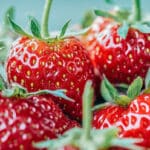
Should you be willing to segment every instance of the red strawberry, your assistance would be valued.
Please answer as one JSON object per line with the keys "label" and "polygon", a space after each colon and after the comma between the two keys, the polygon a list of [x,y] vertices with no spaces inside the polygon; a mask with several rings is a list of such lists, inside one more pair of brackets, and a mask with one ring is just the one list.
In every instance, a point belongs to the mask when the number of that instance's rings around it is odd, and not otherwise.
{"label": "red strawberry", "polygon": [[[73,38],[68,38],[50,43],[43,42],[35,39],[31,39],[26,37],[22,37],[14,43],[11,49],[9,57],[6,66],[8,79],[10,83],[17,83],[27,88],[28,91],[36,91],[42,89],[49,89],[53,90],[58,89],[66,89],[67,91],[66,95],[75,100],[75,103],[71,102],[68,102],[61,100],[59,102],[66,112],[75,118],[77,117],[81,118],[81,114],[82,106],[81,107],[83,89],[86,81],[89,79],[93,80],[94,78],[93,70],[92,65],[87,54],[85,50],[81,44],[77,39]],[[56,103],[58,100],[58,98],[55,98]]]}
{"label": "red strawberry", "polygon": [[8,98],[0,96],[0,149],[14,149],[34,149],[32,146],[32,142],[37,142],[46,139],[56,138],[57,137],[65,131],[76,126],[80,126],[74,121],[72,121],[65,116],[57,105],[50,98],[48,99],[42,96],[37,96],[31,97],[27,99],[12,98]]}
{"label": "red strawberry", "polygon": [[146,94],[148,95],[142,95],[137,98],[131,102],[131,104],[126,108],[121,107],[117,106],[108,106],[105,108],[101,110],[97,110],[94,115],[93,126],[94,127],[97,129],[101,129],[106,128],[113,126],[115,126],[121,129],[119,135],[121,137],[129,137],[142,138],[142,142],[139,144],[146,147],[150,147],[150,139],[149,141],[150,131],[150,94]]}
{"label": "red strawberry", "polygon": [[[146,73],[148,69],[150,66],[150,34],[149,30],[147,31],[143,30],[144,28],[143,24],[138,25],[131,22],[121,23],[126,21],[124,20],[120,20],[123,22],[116,22],[121,18],[116,18],[116,16],[112,14],[108,14],[114,19],[111,19],[100,17],[97,18],[92,25],[91,28],[87,34],[83,39],[87,49],[88,49],[90,57],[93,63],[95,70],[95,74],[101,78],[101,80],[103,75],[104,75],[113,83],[126,83],[128,84],[132,82],[137,76],[142,76],[140,77],[145,78]],[[95,12],[100,15],[102,13],[97,11]],[[107,11],[105,14],[106,14],[107,17]],[[117,20],[112,20],[115,19]],[[136,20],[139,21],[141,20]]]}
{"label": "red strawberry", "polygon": [[[43,89],[48,89],[52,90],[59,89],[66,89],[67,92],[66,95],[71,98],[75,100],[75,103],[63,101],[63,100],[57,101],[60,99],[54,98],[56,102],[59,102],[60,105],[65,111],[68,114],[73,118],[77,119],[81,118],[82,102],[82,96],[84,85],[87,80],[94,80],[94,76],[93,67],[87,52],[85,48],[82,46],[81,42],[74,37],[64,37],[64,33],[69,22],[63,27],[61,34],[56,38],[46,37],[38,34],[38,37],[24,36],[17,40],[12,46],[6,64],[7,76],[10,83],[16,83],[20,84],[26,88],[29,92],[38,90]],[[15,23],[9,18],[13,28]],[[31,22],[31,26],[33,23],[37,23],[34,18]],[[34,34],[35,25],[31,30]],[[38,26],[35,35],[37,36]]]}
{"label": "red strawberry", "polygon": [[[108,128],[114,126],[120,128],[119,137],[138,138],[142,139],[140,140],[142,141],[138,142],[141,146],[148,147],[146,148],[150,147],[150,141],[148,137],[150,136],[150,94],[142,94],[139,96],[137,96],[139,93],[142,86],[141,82],[142,80],[141,78],[137,78],[129,87],[127,92],[127,96],[123,95],[118,95],[117,93],[110,83],[109,83],[105,80],[101,83],[105,84],[105,86],[107,90],[109,89],[110,95],[114,95],[114,98],[115,102],[121,104],[117,105],[111,104],[101,109],[96,110],[94,114],[93,125],[93,127],[97,129],[101,129]],[[126,103],[128,105],[121,106],[122,102]],[[144,90],[144,92],[149,92],[148,90]],[[145,84],[149,83],[148,78],[146,77],[148,82]],[[104,94],[109,94],[105,91],[106,93]],[[149,86],[148,89],[150,88]]]}

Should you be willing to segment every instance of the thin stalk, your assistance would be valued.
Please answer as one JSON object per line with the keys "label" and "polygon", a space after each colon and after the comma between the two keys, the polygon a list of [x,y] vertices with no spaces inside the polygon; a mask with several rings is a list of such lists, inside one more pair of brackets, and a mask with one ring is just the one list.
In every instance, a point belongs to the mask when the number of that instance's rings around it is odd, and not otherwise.
{"label": "thin stalk", "polygon": [[83,96],[83,138],[87,140],[90,139],[91,124],[92,120],[92,112],[91,107],[92,109],[92,103],[93,99],[94,91],[91,84],[93,83],[90,81],[89,80],[86,84]]}
{"label": "thin stalk", "polygon": [[141,19],[141,7],[140,0],[133,0],[133,19],[136,21],[140,21]]}
{"label": "thin stalk", "polygon": [[52,3],[53,0],[46,0],[45,3],[43,15],[42,19],[41,30],[42,37],[45,38],[49,37],[49,32],[48,25],[49,15]]}

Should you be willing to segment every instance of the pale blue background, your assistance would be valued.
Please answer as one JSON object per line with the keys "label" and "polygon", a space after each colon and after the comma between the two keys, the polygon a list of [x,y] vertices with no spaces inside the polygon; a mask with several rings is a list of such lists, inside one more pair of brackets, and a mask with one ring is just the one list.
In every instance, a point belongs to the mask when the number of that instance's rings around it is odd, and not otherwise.
{"label": "pale blue background", "polygon": [[[84,13],[87,9],[94,9],[98,8],[103,9],[108,9],[111,7],[110,5],[105,3],[104,0],[53,0],[53,4],[52,9],[50,21],[51,25],[51,29],[56,30],[60,29],[64,23],[70,19],[72,24],[80,21]],[[42,13],[45,0],[0,0],[0,24],[2,21],[2,16],[7,8],[12,5],[16,7],[16,20],[17,22],[25,27],[27,27],[27,16],[32,15],[36,17],[40,22]],[[130,9],[130,6],[132,1],[130,0],[114,0],[117,4],[126,8]],[[148,12],[150,8],[150,0],[141,0],[142,2],[142,8],[144,8],[144,12]]]}

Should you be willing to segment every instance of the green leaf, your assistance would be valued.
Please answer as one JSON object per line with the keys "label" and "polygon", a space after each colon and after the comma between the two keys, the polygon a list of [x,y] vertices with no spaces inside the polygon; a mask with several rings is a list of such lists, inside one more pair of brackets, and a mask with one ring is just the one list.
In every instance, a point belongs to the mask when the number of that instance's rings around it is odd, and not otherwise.
{"label": "green leaf", "polygon": [[144,25],[150,26],[150,21],[149,21],[140,22],[143,24]]}
{"label": "green leaf", "polygon": [[3,96],[8,97],[20,97],[24,98],[27,92],[27,90],[23,87],[18,84],[12,84],[12,88],[8,88],[3,90],[2,93]]}
{"label": "green leaf", "polygon": [[119,7],[116,11],[115,13],[117,17],[121,19],[122,20],[128,20],[129,16],[131,13],[130,11],[129,13],[129,10],[122,8]]}
{"label": "green leaf", "polygon": [[84,15],[82,19],[81,24],[82,28],[85,28],[90,26],[93,22],[95,18],[95,16],[93,12],[94,11],[88,10]]}
{"label": "green leaf", "polygon": [[149,88],[150,88],[150,68],[149,68],[145,78],[145,85],[146,89]]}
{"label": "green leaf", "polygon": [[119,27],[118,32],[119,36],[123,38],[124,39],[125,39],[128,33],[129,27],[128,23],[124,21],[122,25]]}
{"label": "green leaf", "polygon": [[150,26],[146,25],[148,24],[137,23],[135,24],[133,24],[132,27],[138,30],[143,33],[150,33]]}
{"label": "green leaf", "polygon": [[17,33],[21,35],[24,35],[30,37],[30,35],[26,33],[23,29],[12,20],[10,16],[8,16],[8,19],[13,30]]}
{"label": "green leaf", "polygon": [[74,100],[66,95],[66,90],[64,89],[60,89],[56,90],[41,90],[34,92],[27,93],[26,92],[25,97],[36,95],[51,94],[51,95],[65,99],[71,102],[74,102]]}
{"label": "green leaf", "polygon": [[71,20],[67,21],[64,25],[61,30],[60,35],[59,37],[62,38],[65,34],[69,24]]}
{"label": "green leaf", "polygon": [[29,17],[30,23],[30,28],[33,35],[38,38],[41,38],[41,30],[39,22],[36,20],[37,19],[32,16]]}
{"label": "green leaf", "polygon": [[119,21],[120,23],[120,19],[116,16],[106,11],[98,10],[96,10],[94,11],[97,16],[100,16],[114,19],[115,21]]}
{"label": "green leaf", "polygon": [[106,77],[104,77],[104,79],[101,84],[101,94],[102,96],[106,101],[110,101],[111,102],[115,100],[119,95],[119,94],[116,88],[108,81]]}
{"label": "green leaf", "polygon": [[143,81],[141,77],[137,77],[131,84],[128,89],[127,91],[127,95],[128,97],[133,99],[140,94],[143,84]]}
{"label": "green leaf", "polygon": [[112,95],[111,97],[109,90],[108,92],[108,87],[107,89],[104,79],[101,83],[101,87],[100,90],[101,96],[107,101],[111,101],[109,102],[113,101]]}
{"label": "green leaf", "polygon": [[10,18],[14,19],[15,13],[15,9],[12,5],[11,7],[9,7],[5,13],[4,18],[4,22],[5,26],[9,26],[10,24],[8,23],[10,23],[8,19],[8,16],[10,16]]}

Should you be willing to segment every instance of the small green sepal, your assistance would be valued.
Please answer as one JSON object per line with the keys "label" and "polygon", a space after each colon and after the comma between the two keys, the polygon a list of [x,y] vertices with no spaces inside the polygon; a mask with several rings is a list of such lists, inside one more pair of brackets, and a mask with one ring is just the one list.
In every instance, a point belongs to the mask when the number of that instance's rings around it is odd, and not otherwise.
{"label": "small green sepal", "polygon": [[4,22],[5,26],[9,27],[10,23],[8,19],[8,16],[13,19],[14,19],[15,13],[15,8],[12,6],[10,6],[5,13],[4,18]]}
{"label": "small green sepal", "polygon": [[68,27],[71,20],[70,20],[66,22],[62,28],[60,33],[59,38],[65,37],[64,36],[66,32]]}
{"label": "small green sepal", "polygon": [[116,16],[106,11],[98,10],[94,10],[95,14],[98,16],[106,17],[107,18],[111,18],[116,21],[121,22],[123,20],[121,20]]}
{"label": "small green sepal", "polygon": [[139,95],[143,86],[143,81],[141,77],[137,77],[131,84],[128,89],[127,92],[127,96],[132,99],[133,99]]}
{"label": "small green sepal", "polygon": [[36,18],[32,17],[34,16],[29,16],[30,26],[31,31],[34,36],[38,38],[41,38],[41,28],[39,23]]}
{"label": "small green sepal", "polygon": [[146,24],[138,23],[136,23],[130,26],[138,30],[143,33],[150,33],[150,26],[149,26]]}
{"label": "small green sepal", "polygon": [[104,77],[103,81],[102,79],[101,88],[101,92],[102,96],[106,101],[113,102],[115,98],[116,99],[119,95],[119,94],[116,88],[110,83],[106,77]]}
{"label": "small green sepal", "polygon": [[129,24],[128,23],[124,21],[122,25],[120,26],[118,30],[118,34],[121,38],[125,39],[128,33],[129,28]]}
{"label": "small green sepal", "polygon": [[9,21],[12,28],[15,32],[21,35],[27,36],[30,37],[32,37],[27,33],[18,25],[12,20],[10,16],[8,16],[8,21]]}

